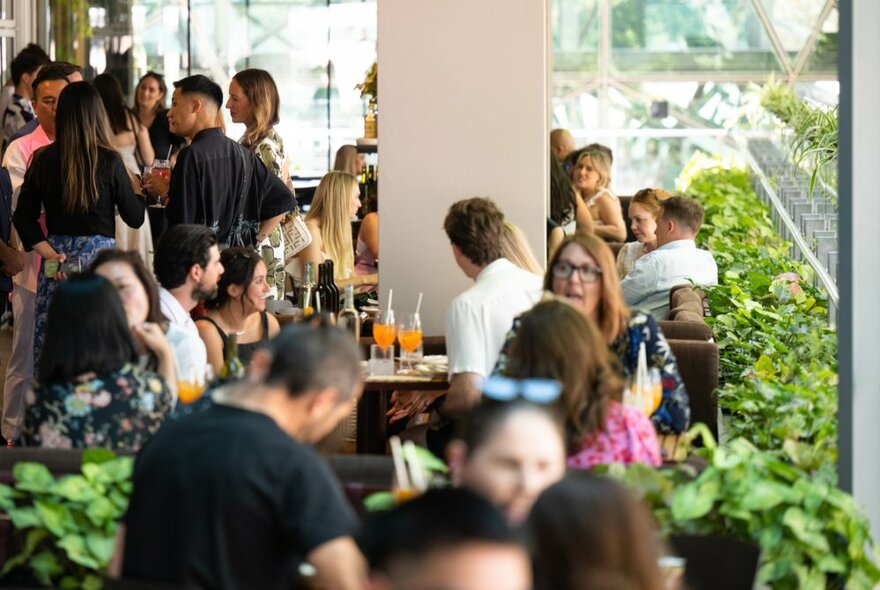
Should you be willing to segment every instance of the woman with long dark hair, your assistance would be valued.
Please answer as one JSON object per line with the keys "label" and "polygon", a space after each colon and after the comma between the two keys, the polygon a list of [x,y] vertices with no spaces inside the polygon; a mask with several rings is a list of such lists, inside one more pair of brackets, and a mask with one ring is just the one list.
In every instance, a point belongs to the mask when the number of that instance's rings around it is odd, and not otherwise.
{"label": "woman with long dark hair", "polygon": [[[54,143],[37,151],[24,179],[13,221],[23,244],[44,258],[38,280],[34,338],[34,355],[38,362],[46,326],[46,316],[57,279],[64,278],[66,273],[87,268],[99,250],[115,247],[115,216],[117,211],[127,225],[137,228],[144,224],[145,204],[134,194],[131,182],[123,162],[113,147],[110,128],[100,96],[91,84],[84,82],[68,84],[60,94],[56,114],[56,139]],[[45,211],[46,233],[40,225],[41,209]]]}
{"label": "woman with long dark hair", "polygon": [[[246,130],[239,142],[255,153],[267,168],[286,184],[293,191],[289,173],[289,160],[286,155],[282,139],[274,127],[280,122],[280,99],[277,87],[271,75],[265,70],[250,68],[239,72],[231,79],[227,104],[233,122],[245,124]],[[279,223],[267,236],[258,236],[258,251],[267,268],[270,289],[269,298],[283,299],[285,283],[283,234]]]}
{"label": "woman with long dark hair", "polygon": [[159,427],[172,406],[172,397],[164,380],[154,372],[137,369],[137,351],[122,303],[114,287],[104,277],[81,275],[60,283],[49,309],[44,352],[37,367],[37,384],[26,412],[24,439],[28,445],[58,448],[84,448],[97,447],[136,451]]}
{"label": "woman with long dark hair", "polygon": [[[134,114],[125,104],[120,83],[113,75],[104,73],[97,76],[93,84],[100,96],[108,116],[112,134],[112,143],[132,177],[139,180],[145,167],[153,162],[154,154],[147,129],[139,122]],[[148,216],[140,228],[132,229],[117,216],[116,221],[116,240],[118,248],[122,250],[133,250],[138,252],[148,265],[152,265],[153,240]]]}
{"label": "woman with long dark hair", "polygon": [[218,283],[217,295],[206,302],[207,313],[195,323],[205,344],[209,363],[218,375],[228,351],[230,333],[237,335],[238,357],[247,366],[255,349],[265,346],[281,330],[278,321],[266,311],[265,299],[269,292],[266,266],[257,253],[250,248],[232,247],[221,252],[221,261],[224,271]]}

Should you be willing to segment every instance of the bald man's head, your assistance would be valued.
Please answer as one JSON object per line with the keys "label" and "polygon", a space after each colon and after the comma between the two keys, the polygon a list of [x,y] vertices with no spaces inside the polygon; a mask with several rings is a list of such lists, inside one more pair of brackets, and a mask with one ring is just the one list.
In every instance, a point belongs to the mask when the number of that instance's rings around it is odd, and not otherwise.
{"label": "bald man's head", "polygon": [[575,140],[568,130],[559,128],[551,131],[550,138],[551,150],[554,156],[560,161],[564,161],[566,157],[576,149]]}

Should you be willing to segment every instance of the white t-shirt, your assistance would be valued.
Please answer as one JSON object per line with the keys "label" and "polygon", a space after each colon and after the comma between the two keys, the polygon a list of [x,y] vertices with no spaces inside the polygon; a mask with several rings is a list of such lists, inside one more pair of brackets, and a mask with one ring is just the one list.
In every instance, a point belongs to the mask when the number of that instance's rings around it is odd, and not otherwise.
{"label": "white t-shirt", "polygon": [[160,307],[162,314],[169,320],[169,327],[166,337],[173,351],[178,378],[183,379],[199,379],[205,376],[207,365],[207,355],[206,348],[199,334],[198,329],[189,314],[170,292],[164,288],[160,288]]}
{"label": "white t-shirt", "polygon": [[455,374],[470,372],[486,377],[490,375],[496,363],[506,335],[512,325],[514,318],[532,307],[539,300],[542,289],[542,277],[519,268],[504,257],[487,265],[476,278],[474,285],[454,299],[447,310],[445,328],[450,379]]}

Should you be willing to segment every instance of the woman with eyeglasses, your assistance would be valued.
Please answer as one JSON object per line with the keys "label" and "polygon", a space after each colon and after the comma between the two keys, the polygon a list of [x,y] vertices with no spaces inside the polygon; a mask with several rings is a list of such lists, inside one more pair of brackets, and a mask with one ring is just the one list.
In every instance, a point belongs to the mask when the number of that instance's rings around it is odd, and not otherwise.
{"label": "woman with eyeglasses", "polygon": [[493,399],[491,390],[485,386],[483,401],[468,415],[458,437],[448,444],[446,454],[454,485],[470,488],[484,496],[505,513],[511,524],[520,525],[527,517],[532,505],[544,489],[562,479],[565,473],[565,447],[560,419],[550,407],[530,402],[520,393],[511,401],[501,401]]}
{"label": "woman with eyeglasses", "polygon": [[[593,321],[613,355],[619,359],[623,375],[628,378],[636,373],[640,344],[645,343],[648,369],[658,368],[661,374],[663,390],[662,403],[650,418],[659,433],[680,433],[687,429],[690,413],[687,393],[681,379],[675,357],[655,320],[650,314],[637,310],[632,310],[625,305],[617,275],[613,253],[605,242],[595,234],[579,232],[564,240],[549,262],[544,283],[545,289],[567,299]],[[521,323],[518,319],[509,333],[494,372],[505,373],[510,347]]]}
{"label": "woman with eyeglasses", "polygon": [[661,461],[659,445],[654,427],[642,410],[622,405],[623,382],[613,365],[613,360],[598,329],[583,313],[567,301],[554,298],[541,302],[521,316],[518,332],[510,347],[505,375],[514,379],[539,379],[552,380],[561,384],[561,394],[556,404],[564,414],[568,465],[575,468],[590,468],[599,464],[640,462],[658,467]]}
{"label": "woman with eyeglasses", "polygon": [[629,204],[628,215],[631,221],[631,228],[636,240],[635,242],[628,242],[622,246],[618,253],[617,260],[617,269],[619,278],[622,279],[631,271],[636,260],[657,248],[657,238],[655,233],[657,226],[656,220],[663,202],[674,194],[661,189],[646,188],[639,191],[633,196]]}

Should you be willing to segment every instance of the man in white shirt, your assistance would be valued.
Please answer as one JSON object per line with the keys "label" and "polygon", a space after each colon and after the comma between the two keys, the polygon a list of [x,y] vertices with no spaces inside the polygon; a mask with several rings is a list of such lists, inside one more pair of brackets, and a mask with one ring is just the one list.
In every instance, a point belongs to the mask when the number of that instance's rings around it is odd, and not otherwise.
{"label": "man in white shirt", "polygon": [[658,248],[635,261],[632,271],[620,282],[627,305],[650,312],[656,319],[665,319],[669,311],[669,292],[672,287],[692,282],[698,285],[716,285],[718,278],[717,265],[711,253],[697,248],[694,241],[703,221],[704,211],[699,202],[684,196],[675,196],[663,201],[657,220],[656,232]]}
{"label": "man in white shirt", "polygon": [[155,276],[160,285],[160,309],[169,322],[168,340],[174,350],[178,374],[183,378],[202,378],[205,374],[207,363],[207,352],[190,314],[200,300],[213,297],[217,291],[219,278],[223,272],[216,234],[209,228],[197,225],[182,224],[169,228],[162,236],[156,248],[153,263]]}
{"label": "man in white shirt", "polygon": [[540,297],[542,289],[542,277],[521,269],[502,256],[501,249],[504,215],[489,198],[472,198],[455,203],[450,208],[444,223],[444,228],[450,240],[455,261],[468,278],[475,280],[474,285],[454,299],[447,310],[445,328],[450,380],[450,388],[439,411],[443,416],[455,418],[463,415],[481,400],[481,379],[491,374],[514,318],[532,307]]}

